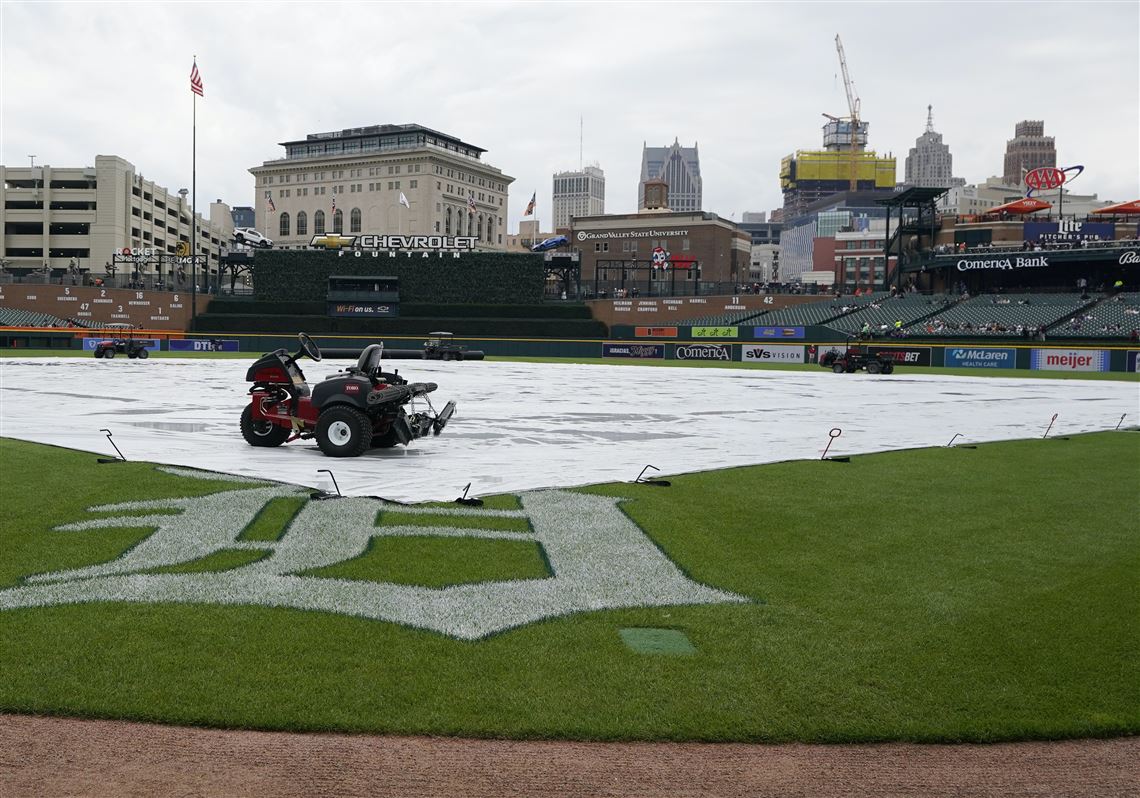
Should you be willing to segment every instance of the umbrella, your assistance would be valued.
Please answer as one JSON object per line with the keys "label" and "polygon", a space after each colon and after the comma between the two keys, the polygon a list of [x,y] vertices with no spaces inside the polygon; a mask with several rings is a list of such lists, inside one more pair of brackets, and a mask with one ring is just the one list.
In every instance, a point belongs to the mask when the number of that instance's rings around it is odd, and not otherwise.
{"label": "umbrella", "polygon": [[1021,215],[1028,214],[1053,207],[1050,203],[1031,197],[1026,197],[985,210],[984,215],[989,215],[1003,213],[1014,215]]}
{"label": "umbrella", "polygon": [[1092,214],[1115,215],[1123,215],[1140,214],[1140,199],[1127,202],[1119,203],[1111,205],[1091,211]]}

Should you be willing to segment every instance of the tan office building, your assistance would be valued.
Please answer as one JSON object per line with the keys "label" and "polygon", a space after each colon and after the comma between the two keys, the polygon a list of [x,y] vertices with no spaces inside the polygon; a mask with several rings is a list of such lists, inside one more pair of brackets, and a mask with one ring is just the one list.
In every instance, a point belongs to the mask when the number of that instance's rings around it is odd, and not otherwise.
{"label": "tan office building", "polygon": [[[126,248],[151,250],[157,254],[176,255],[180,241],[189,244],[192,235],[188,199],[147,179],[129,161],[117,156],[98,155],[91,167],[64,167],[40,166],[12,167],[0,165],[0,223],[4,232],[0,244],[0,258],[7,269],[67,268],[74,257],[80,268],[101,275],[114,253]],[[211,271],[217,268],[219,248],[230,240],[232,224],[228,205],[219,201],[210,204],[210,218],[198,214],[197,250],[200,255],[207,256]]]}
{"label": "tan office building", "polygon": [[307,135],[305,139],[283,142],[287,156],[249,169],[256,179],[256,224],[278,247],[301,248],[309,246],[313,236],[329,233],[476,236],[479,249],[501,250],[506,248],[509,177],[481,160],[485,150],[419,124],[373,126]]}

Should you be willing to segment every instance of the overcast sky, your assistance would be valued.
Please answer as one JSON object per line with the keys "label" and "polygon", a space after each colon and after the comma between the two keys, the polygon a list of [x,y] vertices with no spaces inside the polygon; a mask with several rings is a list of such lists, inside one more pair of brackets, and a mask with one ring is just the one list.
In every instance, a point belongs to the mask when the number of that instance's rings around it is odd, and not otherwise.
{"label": "overcast sky", "polygon": [[848,113],[833,37],[841,34],[874,149],[898,157],[898,180],[904,176],[904,158],[925,127],[927,103],[933,104],[935,128],[952,148],[955,174],[973,183],[1002,172],[1004,148],[1018,119],[1045,119],[1046,134],[1056,137],[1059,166],[1086,165],[1072,191],[1120,201],[1139,198],[1140,3],[862,3],[291,3],[56,3],[3,1],[0,11],[0,164],[72,166],[92,165],[96,154],[118,154],[171,191],[191,184],[191,96],[188,76],[195,53],[206,91],[197,104],[197,194],[200,208],[217,197],[231,205],[253,205],[254,184],[248,168],[285,155],[278,143],[314,133],[382,123],[420,123],[486,149],[484,160],[516,179],[510,188],[509,229],[514,232],[531,192],[537,191],[543,230],[549,229],[552,173],[579,167],[579,117],[584,118],[584,160],[605,169],[607,213],[635,211],[642,145],[699,144],[705,209],[727,217],[780,207],[779,161],[794,150],[820,148],[822,113]]}

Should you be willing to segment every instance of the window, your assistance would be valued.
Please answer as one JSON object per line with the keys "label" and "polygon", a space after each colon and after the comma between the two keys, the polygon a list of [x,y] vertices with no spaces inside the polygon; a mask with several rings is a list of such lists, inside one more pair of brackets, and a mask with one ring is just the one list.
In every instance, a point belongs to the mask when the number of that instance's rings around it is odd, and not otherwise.
{"label": "window", "polygon": [[608,252],[609,250],[608,242],[595,242],[595,252]]}
{"label": "window", "polygon": [[452,211],[449,206],[446,211],[445,218],[445,235],[451,235],[452,223]]}
{"label": "window", "polygon": [[297,213],[296,224],[296,231],[298,236],[303,236],[307,235],[307,215],[303,210]]}
{"label": "window", "polygon": [[416,189],[418,186],[418,180],[411,180],[409,183],[409,188],[412,189]]}
{"label": "window", "polygon": [[351,211],[350,220],[350,232],[355,233],[361,233],[362,217],[361,211],[359,208],[355,208]]}
{"label": "window", "polygon": [[279,235],[283,237],[286,237],[290,235],[290,218],[288,213],[283,212],[280,214]]}
{"label": "window", "polygon": [[341,234],[344,232],[343,227],[343,211],[339,209],[335,211],[333,219],[333,232],[336,234]]}
{"label": "window", "polygon": [[314,235],[321,235],[325,234],[325,213],[321,210],[317,210],[314,215]]}

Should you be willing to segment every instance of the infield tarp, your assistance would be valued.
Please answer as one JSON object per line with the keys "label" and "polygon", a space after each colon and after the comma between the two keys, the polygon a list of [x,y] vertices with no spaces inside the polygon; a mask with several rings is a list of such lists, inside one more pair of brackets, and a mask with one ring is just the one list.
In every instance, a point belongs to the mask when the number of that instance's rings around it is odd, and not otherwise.
{"label": "infield tarp", "polygon": [[[109,428],[125,457],[313,486],[320,484],[317,469],[331,468],[345,495],[375,495],[400,501],[452,500],[471,482],[471,496],[634,479],[647,463],[669,474],[786,460],[818,458],[834,426],[843,429],[829,456],[944,445],[958,432],[958,443],[1041,437],[1054,413],[1059,414],[1051,436],[1115,428],[1123,413],[1135,424],[1140,386],[1128,382],[1048,379],[907,375],[903,366],[891,376],[656,366],[423,361],[396,365],[414,381],[437,381],[436,408],[453,398],[459,408],[442,436],[419,439],[406,448],[372,450],[359,458],[328,458],[311,439],[271,449],[249,447],[237,426],[247,399],[246,360],[9,358],[0,360],[0,435],[114,456],[114,451],[100,428]],[[347,365],[349,361],[303,363],[310,384]]]}

